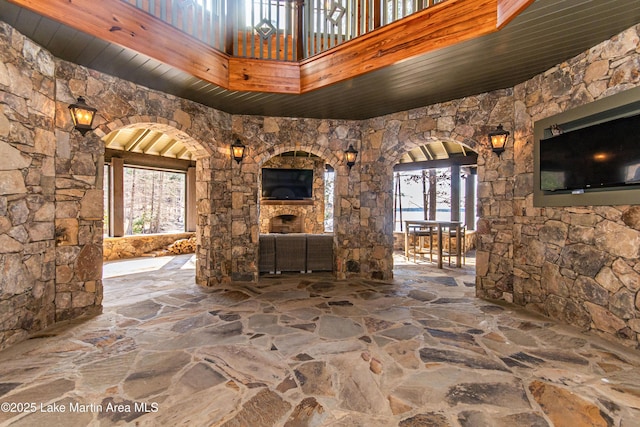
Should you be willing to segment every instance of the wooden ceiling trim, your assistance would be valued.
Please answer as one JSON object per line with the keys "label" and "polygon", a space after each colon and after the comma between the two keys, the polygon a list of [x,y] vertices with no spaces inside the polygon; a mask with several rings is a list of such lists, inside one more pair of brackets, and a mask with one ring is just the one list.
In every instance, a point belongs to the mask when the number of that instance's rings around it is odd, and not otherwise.
{"label": "wooden ceiling trim", "polygon": [[51,0],[43,1],[21,0],[7,0],[12,3],[96,37],[141,53],[205,80],[224,87],[228,87],[228,56],[185,34],[168,24],[121,0],[72,0]]}
{"label": "wooden ceiling trim", "polygon": [[179,141],[175,139],[172,139],[159,153],[160,156],[164,156],[177,145]]}
{"label": "wooden ceiling trim", "polygon": [[536,0],[498,0],[497,9],[497,29],[503,28],[507,24],[514,18],[535,1]]}
{"label": "wooden ceiling trim", "polygon": [[423,161],[408,163],[398,163],[393,168],[394,172],[406,171],[410,171],[430,169],[446,168],[453,165],[468,166],[472,166],[477,165],[477,157],[469,156],[461,156],[445,159],[440,159]]}
{"label": "wooden ceiling trim", "polygon": [[142,152],[146,154],[146,153],[150,153],[153,149],[161,140],[164,135],[162,132],[154,132],[149,139],[149,140],[146,145],[142,148]]}
{"label": "wooden ceiling trim", "polygon": [[430,145],[423,145],[419,147],[422,152],[428,160],[433,160],[434,158],[433,154],[430,149],[429,146]]}
{"label": "wooden ceiling trim", "polygon": [[186,147],[184,147],[174,156],[178,159],[182,159],[184,155],[188,153],[188,148]]}
{"label": "wooden ceiling trim", "polygon": [[125,151],[110,149],[105,149],[105,162],[109,163],[113,157],[125,159],[124,160],[125,165],[137,166],[141,167],[159,169],[171,171],[186,171],[191,167],[195,167],[195,162],[190,160],[165,157]]}
{"label": "wooden ceiling trim", "polygon": [[289,94],[302,94],[362,75],[419,55],[498,31],[498,5],[502,8],[503,20],[512,19],[534,0],[451,0],[433,6],[340,45],[335,48],[298,63],[233,57],[218,51],[168,24],[121,0],[104,0],[97,2],[90,0],[53,0],[37,2],[26,0],[7,0],[12,3],[96,37],[136,51],[211,83],[232,91]]}
{"label": "wooden ceiling trim", "polygon": [[233,57],[229,59],[229,82],[228,89],[235,91],[247,91],[290,94],[301,94],[300,75],[300,65],[294,62],[272,61]]}
{"label": "wooden ceiling trim", "polygon": [[125,151],[132,151],[136,149],[141,143],[146,136],[151,131],[148,129],[138,129],[134,138],[132,138],[124,148]]}
{"label": "wooden ceiling trim", "polygon": [[496,31],[497,17],[497,0],[450,0],[411,15],[401,20],[380,28],[372,32],[344,43],[335,48],[301,62],[301,85],[303,93],[364,74],[437,49],[442,48],[491,33]]}

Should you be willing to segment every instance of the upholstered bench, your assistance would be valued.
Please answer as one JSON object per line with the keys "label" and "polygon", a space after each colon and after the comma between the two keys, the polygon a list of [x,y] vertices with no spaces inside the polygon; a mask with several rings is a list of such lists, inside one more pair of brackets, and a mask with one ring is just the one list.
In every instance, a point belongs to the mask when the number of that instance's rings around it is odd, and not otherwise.
{"label": "upholstered bench", "polygon": [[276,258],[275,256],[276,266],[276,273],[283,272],[298,271],[302,273],[306,272],[306,234],[291,233],[293,234],[282,234],[276,235],[275,242]]}
{"label": "upholstered bench", "polygon": [[273,274],[276,272],[275,251],[275,235],[271,234],[264,234],[259,236],[259,273],[268,273]]}
{"label": "upholstered bench", "polygon": [[259,273],[276,273],[297,271],[302,273],[317,271],[333,271],[334,260],[333,251],[333,234],[310,234],[300,233],[282,234],[276,233],[274,234],[260,234],[259,239]]}
{"label": "upholstered bench", "polygon": [[306,268],[306,272],[310,273],[314,271],[333,271],[333,235],[329,234],[307,234]]}

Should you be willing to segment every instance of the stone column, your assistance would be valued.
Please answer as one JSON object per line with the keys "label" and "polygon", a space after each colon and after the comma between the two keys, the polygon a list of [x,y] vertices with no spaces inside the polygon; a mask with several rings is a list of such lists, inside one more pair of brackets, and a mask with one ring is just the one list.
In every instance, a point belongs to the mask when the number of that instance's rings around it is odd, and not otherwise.
{"label": "stone column", "polygon": [[358,276],[361,272],[359,236],[360,214],[359,181],[359,167],[357,163],[350,169],[343,164],[335,169],[334,208],[334,238],[336,243],[335,262],[335,271],[338,279],[343,279],[350,276]]}
{"label": "stone column", "polygon": [[230,169],[231,181],[230,191],[231,201],[230,217],[231,225],[231,266],[230,277],[232,281],[256,281],[258,276],[258,234],[259,226],[257,204],[257,187],[258,167],[250,153],[239,164],[232,160]]}
{"label": "stone column", "polygon": [[[70,319],[100,311],[102,298],[103,230],[103,192],[102,187],[104,156],[102,142],[93,132],[84,136],[75,131],[67,132],[61,129],[57,133],[56,178],[55,182],[56,206],[56,321]],[[68,104],[60,101],[57,108],[60,113],[64,112]],[[59,113],[58,119],[62,128],[69,128],[68,123],[64,123]]]}

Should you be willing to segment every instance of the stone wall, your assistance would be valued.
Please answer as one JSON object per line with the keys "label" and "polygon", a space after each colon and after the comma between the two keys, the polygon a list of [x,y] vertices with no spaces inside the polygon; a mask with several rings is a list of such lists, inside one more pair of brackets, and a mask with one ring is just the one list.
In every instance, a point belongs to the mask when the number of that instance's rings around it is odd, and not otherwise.
{"label": "stone wall", "polygon": [[[256,280],[259,224],[259,178],[262,165],[277,154],[296,150],[314,153],[335,169],[334,227],[337,278],[356,276],[386,280],[393,276],[393,166],[405,152],[429,142],[451,140],[478,151],[478,183],[477,278],[478,296],[509,300],[571,323],[637,341],[638,311],[637,208],[629,206],[538,209],[532,205],[532,127],[534,121],[639,84],[637,27],[512,89],[501,90],[362,121],[235,116],[55,59],[5,24],[0,24],[0,151],[0,268],[0,346],[59,320],[89,314],[99,309],[102,295],[101,271],[102,247],[102,137],[124,127],[152,127],[180,139],[195,154],[198,227],[196,282],[207,287],[232,280]],[[96,130],[83,137],[71,129],[67,108],[80,94],[99,110]],[[499,158],[489,150],[486,135],[500,123],[515,134],[515,141]],[[230,159],[230,144],[239,137],[247,147],[247,155],[239,165]],[[350,170],[344,163],[344,151],[351,143],[360,152],[356,163]]]}
{"label": "stone wall", "polygon": [[183,233],[161,234],[133,235],[135,236],[114,237],[104,238],[103,245],[103,260],[114,260],[137,257],[164,249],[176,241],[182,239],[188,239],[196,235],[192,232],[187,232]]}
{"label": "stone wall", "polygon": [[325,190],[324,179],[325,163],[323,159],[315,158],[281,157],[274,157],[263,164],[263,168],[288,168],[309,169],[313,169],[313,174],[312,203],[303,205],[283,202],[278,201],[277,204],[270,204],[268,200],[260,202],[260,233],[268,233],[270,230],[270,220],[274,217],[280,215],[295,215],[302,218],[302,228],[301,232],[319,234],[324,233],[324,204]]}
{"label": "stone wall", "polygon": [[[55,281],[57,266],[63,270],[67,260],[64,251],[58,255],[56,249],[56,227],[72,229],[58,235],[60,242],[79,252],[78,222],[56,222],[56,196],[60,183],[56,178],[57,155],[56,150],[55,60],[52,56],[0,21],[0,349],[25,338],[30,332],[41,329],[54,323],[58,314],[62,314]],[[74,306],[79,309],[84,301],[72,300],[67,292],[68,304],[62,303],[66,307]],[[91,300],[95,295],[100,282],[95,282]],[[68,187],[73,187],[75,181],[71,178]],[[62,270],[71,279],[73,274]],[[93,306],[93,299],[85,304]]]}
{"label": "stone wall", "polygon": [[[233,233],[231,237],[233,253],[237,255],[234,262],[234,280],[257,280],[257,249],[259,230],[259,216],[258,183],[260,168],[268,161],[278,154],[293,151],[303,151],[316,155],[335,169],[334,209],[334,236],[341,241],[350,240],[356,245],[368,246],[368,242],[361,242],[353,237],[359,235],[360,222],[358,217],[350,214],[360,212],[349,207],[359,203],[359,194],[352,188],[357,179],[357,173],[349,170],[344,161],[344,152],[350,144],[358,145],[361,138],[361,123],[355,121],[305,119],[274,117],[233,116],[233,133],[243,136],[243,143],[248,146],[248,152],[233,177],[234,199]],[[345,265],[350,262],[360,264],[359,253],[355,253],[344,246],[338,245],[334,254],[338,263],[336,275],[344,278],[346,274]]]}
{"label": "stone wall", "polygon": [[493,246],[485,244],[478,253],[478,294],[485,297],[505,299],[584,329],[595,330],[609,337],[615,337],[630,345],[637,345],[640,328],[640,206],[580,206],[561,208],[533,208],[533,123],[538,120],[640,85],[640,53],[638,33],[640,26],[636,26],[514,88],[513,105],[516,142],[503,156],[505,167],[489,179],[487,167],[478,194],[482,200],[494,200],[496,217],[487,217],[487,209],[481,212],[483,219],[478,231],[485,236],[495,236]]}
{"label": "stone wall", "polygon": [[[231,204],[230,191],[218,192],[213,181],[230,183],[231,165],[228,142],[229,116],[198,104],[153,91],[57,59],[6,24],[0,23],[0,184],[0,349],[52,324],[63,320],[91,315],[100,311],[102,298],[103,214],[102,178],[104,145],[101,139],[113,130],[125,127],[153,127],[180,139],[188,146],[197,159],[198,224],[202,233],[199,240],[197,275],[198,284],[207,285],[227,279],[222,267],[229,264],[230,255],[227,234],[231,222],[223,209]],[[98,129],[83,136],[74,130],[69,117],[68,107],[80,94],[99,110],[95,123]],[[218,141],[212,146],[200,143],[186,131],[203,141]],[[214,239],[222,244],[210,244]]]}

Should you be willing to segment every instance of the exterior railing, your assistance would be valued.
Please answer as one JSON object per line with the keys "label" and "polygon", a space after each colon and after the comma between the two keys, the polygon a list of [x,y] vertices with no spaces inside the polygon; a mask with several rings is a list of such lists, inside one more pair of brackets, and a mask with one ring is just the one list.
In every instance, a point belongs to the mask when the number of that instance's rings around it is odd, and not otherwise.
{"label": "exterior railing", "polygon": [[318,54],[351,39],[364,35],[380,27],[401,19],[411,14],[448,0],[123,0],[214,48],[233,56],[286,61],[298,61]]}

